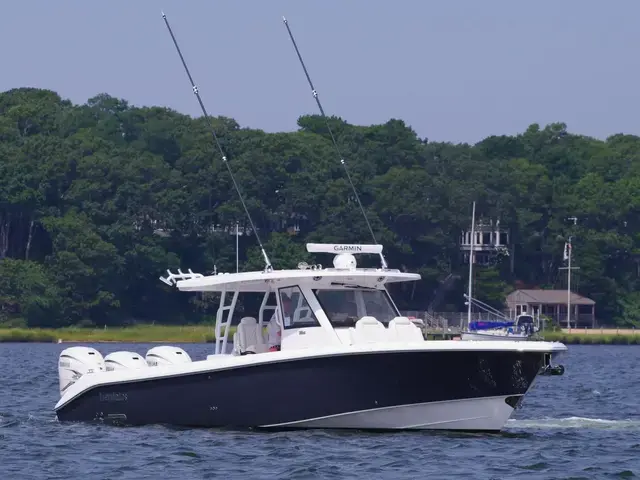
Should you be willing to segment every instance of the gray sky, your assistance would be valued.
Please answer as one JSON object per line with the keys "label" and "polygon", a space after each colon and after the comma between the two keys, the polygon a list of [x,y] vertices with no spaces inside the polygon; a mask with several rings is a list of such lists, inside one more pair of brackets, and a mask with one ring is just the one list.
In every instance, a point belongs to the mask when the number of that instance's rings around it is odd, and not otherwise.
{"label": "gray sky", "polygon": [[640,133],[639,102],[640,1],[636,0],[540,0],[533,2],[506,0],[322,0],[136,0],[102,1],[4,0],[0,22],[0,43],[3,47],[0,91],[24,85],[51,89],[79,104],[102,91],[139,105],[162,105],[196,116],[200,110],[159,12],[165,11],[210,114],[231,116],[241,124],[270,132],[295,129],[299,115],[318,112],[281,19],[286,15],[327,113],[338,115],[355,124],[383,123],[390,118],[401,118],[422,136],[436,141],[475,142],[489,135],[521,133],[530,123],[567,122],[570,131],[603,138],[613,133]]}

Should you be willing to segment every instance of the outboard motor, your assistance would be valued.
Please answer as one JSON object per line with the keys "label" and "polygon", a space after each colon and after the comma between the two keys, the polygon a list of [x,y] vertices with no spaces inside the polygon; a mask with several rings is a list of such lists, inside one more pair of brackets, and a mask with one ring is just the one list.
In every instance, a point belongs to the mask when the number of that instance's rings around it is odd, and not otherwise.
{"label": "outboard motor", "polygon": [[543,366],[539,369],[539,375],[552,376],[559,376],[563,375],[565,371],[565,367],[562,365],[551,365],[551,354],[544,354],[544,362]]}
{"label": "outboard motor", "polygon": [[102,355],[94,348],[82,346],[75,346],[64,349],[60,354],[59,359],[59,380],[60,394],[62,395],[65,390],[83,375],[103,371],[105,371],[105,361]]}
{"label": "outboard motor", "polygon": [[150,349],[146,355],[146,361],[149,366],[154,366],[171,365],[187,363],[191,362],[192,360],[186,351],[178,347],[172,346],[158,346]]}
{"label": "outboard motor", "polygon": [[122,370],[139,369],[148,367],[142,356],[134,352],[126,351],[119,351],[108,354],[105,358],[105,363],[106,371]]}

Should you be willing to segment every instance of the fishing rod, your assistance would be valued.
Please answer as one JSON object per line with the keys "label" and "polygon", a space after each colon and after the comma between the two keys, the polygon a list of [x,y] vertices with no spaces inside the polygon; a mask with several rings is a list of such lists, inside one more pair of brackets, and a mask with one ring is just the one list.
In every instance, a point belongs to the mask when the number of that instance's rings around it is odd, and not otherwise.
{"label": "fishing rod", "polygon": [[193,92],[196,96],[206,121],[210,129],[213,138],[223,162],[227,169],[245,212],[247,216],[260,248],[265,264],[265,271],[270,272],[273,268],[259,236],[240,190],[230,167],[226,156],[221,146],[217,135],[199,93],[198,87],[196,86],[171,28],[164,12],[162,12],[162,17],[168,30],[192,87]]}
{"label": "fishing rod", "polygon": [[[306,67],[288,23],[287,19],[283,16],[283,21],[295,50],[315,100],[324,120],[332,141],[335,150],[345,171],[347,177],[371,235],[375,244],[378,245],[374,232],[365,211],[351,177],[349,170],[338,146],[337,142],[330,126],[328,118],[325,113],[319,98],[317,91],[314,86]],[[384,255],[380,251],[380,256],[383,270],[388,268]]]}

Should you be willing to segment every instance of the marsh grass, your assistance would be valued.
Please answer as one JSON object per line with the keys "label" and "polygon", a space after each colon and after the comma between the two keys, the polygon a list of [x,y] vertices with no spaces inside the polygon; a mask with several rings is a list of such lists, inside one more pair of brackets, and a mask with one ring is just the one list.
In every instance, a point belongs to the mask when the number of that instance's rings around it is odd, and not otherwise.
{"label": "marsh grass", "polygon": [[640,332],[636,333],[585,333],[575,332],[569,333],[558,331],[551,332],[545,331],[542,335],[545,341],[558,341],[567,344],[603,345],[640,345]]}
{"label": "marsh grass", "polygon": [[[161,342],[184,343],[207,343],[215,341],[214,328],[210,325],[186,325],[182,326],[152,325],[146,324],[126,327],[100,328],[90,328],[72,327],[56,329],[22,328],[0,328],[0,342],[80,342],[84,343],[113,342],[130,343]],[[230,338],[235,331],[235,327],[230,327]]]}
{"label": "marsh grass", "polygon": [[[156,343],[160,342],[175,343],[209,343],[215,341],[214,328],[209,324],[175,326],[167,325],[140,324],[135,326],[104,328],[93,328],[71,327],[57,329],[21,328],[0,328],[0,342],[37,342],[54,343],[59,341],[64,342],[93,343],[107,342],[130,343]],[[587,333],[580,332],[544,331],[542,337],[547,341],[559,341],[566,344],[606,345],[640,345],[640,332],[600,333],[593,332]],[[236,328],[231,326],[229,337],[231,339]],[[432,339],[442,339],[434,336]]]}

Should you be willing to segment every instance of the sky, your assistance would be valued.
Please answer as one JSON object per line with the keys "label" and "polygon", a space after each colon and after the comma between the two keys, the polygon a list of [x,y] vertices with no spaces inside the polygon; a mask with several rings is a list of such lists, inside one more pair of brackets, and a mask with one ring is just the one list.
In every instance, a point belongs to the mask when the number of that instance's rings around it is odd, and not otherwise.
{"label": "sky", "polygon": [[322,0],[147,0],[98,2],[82,0],[4,0],[0,24],[0,43],[3,47],[0,91],[26,86],[50,89],[78,104],[100,93],[107,93],[138,106],[161,105],[198,117],[201,111],[160,14],[165,11],[209,113],[235,118],[241,125],[270,132],[295,130],[299,115],[319,113],[281,18],[286,16],[326,112],[358,125],[382,124],[392,118],[403,119],[422,139],[475,143],[488,136],[523,132],[531,123],[565,122],[571,132],[603,138],[616,133],[640,134],[640,60],[636,52],[640,45],[639,0],[539,0],[532,2],[505,0]]}

